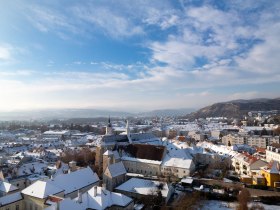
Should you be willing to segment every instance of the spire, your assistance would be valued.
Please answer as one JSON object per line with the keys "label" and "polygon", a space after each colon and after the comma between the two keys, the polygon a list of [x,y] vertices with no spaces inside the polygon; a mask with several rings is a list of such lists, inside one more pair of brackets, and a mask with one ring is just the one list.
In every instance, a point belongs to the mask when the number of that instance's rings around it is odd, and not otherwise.
{"label": "spire", "polygon": [[112,135],[113,134],[111,120],[109,115],[108,123],[106,127],[106,134],[108,135]]}
{"label": "spire", "polygon": [[129,127],[129,121],[127,120],[126,128],[128,131]]}
{"label": "spire", "polygon": [[109,116],[108,123],[108,127],[109,127],[113,126],[111,124],[110,114]]}
{"label": "spire", "polygon": [[130,145],[132,142],[130,133],[129,122],[127,119],[126,132]]}

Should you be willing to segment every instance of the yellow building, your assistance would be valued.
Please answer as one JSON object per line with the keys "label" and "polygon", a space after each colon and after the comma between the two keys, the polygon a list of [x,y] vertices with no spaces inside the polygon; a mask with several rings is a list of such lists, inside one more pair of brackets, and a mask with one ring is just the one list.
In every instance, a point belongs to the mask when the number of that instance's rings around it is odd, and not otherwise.
{"label": "yellow building", "polygon": [[253,185],[258,185],[265,186],[266,184],[266,179],[261,175],[253,175],[253,177],[252,181]]}
{"label": "yellow building", "polygon": [[279,162],[275,161],[274,161],[272,162],[271,162],[266,166],[262,168],[260,172],[263,177],[264,177],[266,181],[266,185],[270,187],[278,187],[280,183],[280,166]]}
{"label": "yellow building", "polygon": [[240,181],[243,183],[251,185],[252,183],[252,177],[247,175],[241,175],[240,177]]}

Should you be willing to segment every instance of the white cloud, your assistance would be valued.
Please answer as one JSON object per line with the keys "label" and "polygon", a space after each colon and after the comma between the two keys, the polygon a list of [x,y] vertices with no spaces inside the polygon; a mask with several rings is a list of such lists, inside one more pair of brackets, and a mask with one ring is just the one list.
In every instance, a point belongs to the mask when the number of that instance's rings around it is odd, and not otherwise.
{"label": "white cloud", "polygon": [[127,37],[131,36],[144,34],[144,32],[141,26],[135,24],[127,18],[121,15],[122,14],[117,14],[113,11],[115,10],[110,10],[109,8],[103,7],[95,7],[95,5],[89,5],[85,6],[78,6],[74,8],[73,9],[75,15],[79,18],[94,25],[95,26],[104,30],[105,33],[112,37],[116,38]]}
{"label": "white cloud", "polygon": [[[243,96],[236,93],[232,97],[228,97],[228,93],[222,94],[218,94],[211,89],[219,87],[223,89],[229,85],[237,85],[250,82],[257,84],[261,81],[246,79],[245,81],[235,80],[230,80],[230,76],[227,76],[226,72],[220,76],[213,77],[207,72],[201,75],[190,76],[179,71],[176,74],[172,69],[156,67],[141,78],[133,79],[124,73],[108,72],[100,73],[80,72],[57,72],[47,73],[40,75],[36,74],[36,79],[22,81],[17,78],[11,79],[11,75],[1,75],[1,78],[8,78],[4,80],[0,80],[0,98],[5,98],[5,103],[1,104],[0,109],[17,108],[44,107],[42,108],[57,107],[82,107],[93,106],[106,108],[112,106],[130,109],[139,107],[139,109],[171,108],[178,107],[199,107],[214,102],[231,99],[238,97],[252,97],[259,94],[246,94]],[[278,95],[275,92],[271,91],[270,96]],[[269,78],[278,82],[279,78]],[[197,92],[192,92],[198,89],[202,90]]]}
{"label": "white cloud", "polygon": [[[278,22],[273,21],[268,18],[261,18],[251,25],[247,25],[240,17],[238,17],[236,11],[221,11],[209,6],[202,7],[188,7],[186,10],[186,18],[181,19],[182,23],[179,27],[181,33],[174,35],[170,35],[166,41],[156,42],[152,42],[148,45],[152,52],[152,61],[165,63],[169,69],[175,73],[180,71],[180,80],[173,81],[170,78],[168,81],[179,87],[191,88],[228,87],[232,89],[236,85],[264,84],[277,81],[280,77],[279,64],[280,48],[279,43],[279,35],[280,31]],[[205,64],[201,65],[197,59],[204,59]],[[267,17],[267,12],[260,15]],[[261,75],[257,73],[267,73],[267,75]],[[243,38],[245,43],[239,43]],[[268,74],[274,72],[273,77]],[[252,42],[252,46],[246,45]],[[256,40],[263,40],[261,43]],[[157,73],[162,75],[161,71]],[[272,15],[273,19],[276,16]]]}
{"label": "white cloud", "polygon": [[[245,99],[243,98],[248,99],[252,99],[261,97],[259,92],[255,91],[250,91],[248,92],[239,92],[231,94],[228,96],[228,100],[232,100]],[[266,97],[268,97],[267,95],[266,93]]]}
{"label": "white cloud", "polygon": [[27,53],[27,50],[19,47],[17,47],[7,43],[0,43],[0,65],[3,64],[9,64],[14,63],[18,60],[16,59],[18,55],[22,55]]}
{"label": "white cloud", "polygon": [[80,61],[74,61],[73,64],[78,65],[84,64]]}
{"label": "white cloud", "polygon": [[6,45],[0,45],[0,60],[4,61],[8,61],[11,60],[12,57],[11,52],[11,47]]}
{"label": "white cloud", "polygon": [[69,39],[68,31],[74,34],[82,34],[83,32],[82,28],[78,26],[76,22],[72,19],[71,15],[67,17],[66,14],[56,10],[53,8],[49,8],[45,6],[31,5],[32,6],[27,6],[28,14],[27,12],[27,17],[30,22],[39,30],[42,32],[54,32],[63,39]]}
{"label": "white cloud", "polygon": [[35,71],[27,70],[23,70],[9,71],[5,70],[7,71],[0,70],[0,76],[4,77],[11,76],[31,76],[34,72]]}
{"label": "white cloud", "polygon": [[251,51],[249,51],[247,55],[238,57],[237,56],[236,60],[239,65],[244,71],[248,71],[256,73],[265,74],[279,74],[280,72],[279,65],[280,67],[280,59],[279,61],[280,53],[280,40],[279,36],[280,32],[280,26],[279,22],[266,21],[260,25],[260,29],[257,34],[262,41],[261,43],[257,44],[253,47]]}
{"label": "white cloud", "polygon": [[150,25],[157,25],[163,30],[167,29],[173,26],[177,26],[180,20],[179,21],[179,16],[175,13],[178,13],[178,11],[174,10],[161,10],[158,8],[152,7],[148,7],[145,12],[144,15],[143,23]]}
{"label": "white cloud", "polygon": [[173,9],[173,7],[170,3],[161,1],[126,1],[118,2],[107,0],[109,1],[78,3],[68,4],[62,9],[56,9],[57,4],[44,4],[40,5],[34,4],[28,7],[28,20],[39,30],[43,32],[54,32],[62,38],[65,39],[69,39],[68,31],[74,34],[81,34],[92,37],[97,33],[100,33],[100,31],[113,38],[118,39],[128,38],[133,36],[146,35],[146,26],[153,25],[157,25],[163,30],[179,24],[180,18],[177,9]]}
{"label": "white cloud", "polygon": [[115,12],[116,10],[101,4],[97,5],[94,3],[87,2],[86,4],[77,4],[75,5],[71,4],[66,6],[61,10],[57,10],[54,6],[40,5],[36,5],[28,6],[28,20],[39,30],[43,32],[54,32],[63,39],[69,39],[70,35],[69,32],[76,35],[78,34],[82,34],[86,36],[94,36],[100,28],[105,34],[111,37],[116,38],[130,37],[131,36],[145,34],[142,26],[135,24],[132,20],[128,19],[122,11],[118,13]]}
{"label": "white cloud", "polygon": [[[255,88],[256,84],[264,85],[276,84],[280,79],[279,65],[280,49],[279,43],[280,26],[275,15],[269,16],[267,11],[257,12],[254,24],[247,24],[245,19],[234,9],[223,11],[210,6],[195,7],[190,5],[183,10],[179,8],[175,9],[164,1],[153,3],[153,1],[127,1],[109,4],[107,0],[105,3],[91,3],[66,6],[62,11],[43,6],[31,6],[30,20],[41,32],[54,32],[65,38],[71,34],[89,33],[87,34],[103,33],[115,39],[123,39],[141,35],[145,44],[140,45],[151,50],[144,56],[149,56],[150,62],[126,64],[114,63],[109,60],[102,62],[95,61],[84,63],[82,58],[69,64],[67,68],[85,68],[85,70],[80,70],[48,72],[0,71],[1,78],[0,85],[0,98],[5,98],[8,104],[14,104],[14,106],[52,106],[70,107],[87,106],[115,106],[128,107],[156,108],[189,107],[200,106],[219,101],[243,98],[251,98],[263,96],[277,96],[277,90],[270,91],[258,89],[259,90],[234,91],[235,87],[243,86]],[[10,60],[14,55],[14,48],[8,46],[0,47],[0,60]],[[149,31],[160,33],[163,38],[155,42]],[[25,76],[23,81],[18,78],[19,73]],[[49,61],[48,65],[53,66],[54,62]],[[0,108],[8,105],[2,104]],[[121,4],[115,8],[116,4]]]}

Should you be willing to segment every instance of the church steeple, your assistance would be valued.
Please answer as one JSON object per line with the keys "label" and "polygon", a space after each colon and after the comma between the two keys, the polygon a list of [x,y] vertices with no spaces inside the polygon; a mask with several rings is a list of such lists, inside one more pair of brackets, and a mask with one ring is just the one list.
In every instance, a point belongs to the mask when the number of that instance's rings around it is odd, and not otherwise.
{"label": "church steeple", "polygon": [[129,121],[127,119],[126,129],[126,133],[129,134],[130,134]]}
{"label": "church steeple", "polygon": [[110,117],[109,115],[108,123],[106,127],[106,135],[112,135],[113,133],[113,131]]}
{"label": "church steeple", "polygon": [[126,128],[126,132],[130,145],[132,143],[130,131],[129,125],[129,121],[127,120]]}
{"label": "church steeple", "polygon": [[108,123],[108,127],[112,127],[110,117],[109,115]]}

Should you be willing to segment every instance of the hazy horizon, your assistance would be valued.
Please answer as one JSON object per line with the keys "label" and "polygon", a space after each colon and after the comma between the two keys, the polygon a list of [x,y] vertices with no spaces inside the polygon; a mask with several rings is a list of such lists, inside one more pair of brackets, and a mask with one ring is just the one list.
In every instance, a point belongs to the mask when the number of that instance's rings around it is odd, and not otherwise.
{"label": "hazy horizon", "polygon": [[83,109],[87,108],[133,112],[138,112],[165,109],[200,108],[214,103],[238,99],[271,98],[279,97],[280,83],[280,36],[280,2],[271,0],[263,2],[249,0],[225,1],[205,0],[197,1],[149,0],[137,1],[117,1],[113,0],[95,1],[76,1],[68,0],[54,1],[16,0],[1,2],[0,12],[0,112],[7,112],[23,110],[58,109]]}
{"label": "hazy horizon", "polygon": [[237,100],[252,100],[257,99],[255,100],[262,99],[276,99],[280,97],[278,97],[274,98],[274,97],[270,98],[240,98],[232,100],[226,101],[217,101],[203,106],[191,107],[180,107],[176,108],[172,107],[157,107],[150,109],[141,109],[141,107],[128,107],[130,108],[122,107],[73,107],[64,107],[58,108],[54,107],[48,108],[31,108],[7,110],[0,110],[0,113],[22,112],[40,111],[57,110],[90,110],[105,111],[124,112],[138,114],[136,113],[149,112],[163,110],[181,110],[185,109],[194,110],[198,110],[205,107],[205,106],[209,106],[214,104],[217,103],[221,103],[233,101]]}
{"label": "hazy horizon", "polygon": [[4,110],[0,110],[0,114],[10,113],[23,112],[34,112],[54,111],[59,111],[74,110],[72,111],[79,110],[93,110],[100,111],[117,112],[121,112],[135,114],[149,112],[157,111],[172,110],[190,110],[194,111],[199,109],[203,107],[194,108],[190,107],[172,108],[165,108],[145,109],[137,108],[132,109],[120,108],[115,107],[111,108],[109,107],[105,108],[95,107],[81,107],[75,108],[71,107],[65,108],[45,108],[31,109],[33,108],[28,109],[24,109]]}

